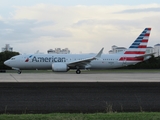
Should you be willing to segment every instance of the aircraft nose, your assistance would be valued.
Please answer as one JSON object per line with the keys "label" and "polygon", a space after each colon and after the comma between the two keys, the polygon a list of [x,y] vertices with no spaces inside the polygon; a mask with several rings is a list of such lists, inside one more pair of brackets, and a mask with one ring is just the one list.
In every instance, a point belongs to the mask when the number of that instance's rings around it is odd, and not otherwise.
{"label": "aircraft nose", "polygon": [[9,66],[9,61],[7,60],[3,63],[8,66]]}

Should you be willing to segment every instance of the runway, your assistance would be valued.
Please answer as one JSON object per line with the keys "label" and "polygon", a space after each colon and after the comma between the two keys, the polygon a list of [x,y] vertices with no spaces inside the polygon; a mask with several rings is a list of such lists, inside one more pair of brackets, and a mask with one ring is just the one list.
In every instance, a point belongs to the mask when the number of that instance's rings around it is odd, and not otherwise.
{"label": "runway", "polygon": [[132,111],[136,112],[143,111],[160,111],[160,88],[159,73],[112,73],[90,74],[79,74],[81,75],[66,73],[25,73],[20,75],[16,73],[2,73],[0,76],[0,113],[42,113],[65,112],[78,112],[82,113],[101,112],[128,112]]}
{"label": "runway", "polygon": [[24,73],[20,74],[14,73],[0,73],[0,82],[160,82],[160,73],[110,73],[92,74],[78,74],[72,73],[74,74],[62,73]]}

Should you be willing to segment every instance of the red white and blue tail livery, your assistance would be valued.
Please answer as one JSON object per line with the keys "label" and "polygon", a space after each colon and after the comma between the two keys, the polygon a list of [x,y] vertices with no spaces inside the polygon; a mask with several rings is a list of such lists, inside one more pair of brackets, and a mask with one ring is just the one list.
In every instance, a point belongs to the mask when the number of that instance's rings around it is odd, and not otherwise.
{"label": "red white and blue tail livery", "polygon": [[149,39],[151,28],[145,28],[144,30],[132,44],[129,48],[129,49],[126,50],[124,54],[132,54],[136,55],[145,54],[147,46],[148,41]]}
{"label": "red white and blue tail livery", "polygon": [[124,56],[123,56],[118,60],[123,61],[125,60],[126,61],[142,61],[144,60],[146,55],[145,56],[147,45],[149,38],[151,30],[151,28],[145,28],[144,30],[132,44],[124,53]]}
{"label": "red white and blue tail livery", "polygon": [[133,65],[139,62],[141,62],[150,58],[154,53],[149,54],[145,54],[146,52],[147,45],[149,38],[151,30],[151,28],[145,28],[141,34],[138,37],[124,53],[120,54],[102,54],[103,52],[103,48],[96,54],[39,54],[25,55],[21,55],[15,56],[8,60],[3,63],[6,65],[12,67],[12,69],[18,70],[18,73],[21,73],[21,70],[38,69],[51,69],[56,72],[66,72],[71,69],[75,69],[77,74],[81,74],[81,69],[105,69],[116,68],[125,66],[129,65]]}

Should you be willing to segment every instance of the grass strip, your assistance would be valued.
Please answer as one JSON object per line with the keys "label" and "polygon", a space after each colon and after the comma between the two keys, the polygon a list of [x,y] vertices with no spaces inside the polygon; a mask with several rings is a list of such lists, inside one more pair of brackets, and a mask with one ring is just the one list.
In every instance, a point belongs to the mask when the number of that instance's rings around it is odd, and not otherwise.
{"label": "grass strip", "polygon": [[45,114],[16,114],[18,115],[12,114],[1,114],[0,116],[0,120],[160,120],[160,113],[158,112],[142,112],[140,113],[96,113],[92,114],[72,113],[73,114],[67,113],[61,113]]}

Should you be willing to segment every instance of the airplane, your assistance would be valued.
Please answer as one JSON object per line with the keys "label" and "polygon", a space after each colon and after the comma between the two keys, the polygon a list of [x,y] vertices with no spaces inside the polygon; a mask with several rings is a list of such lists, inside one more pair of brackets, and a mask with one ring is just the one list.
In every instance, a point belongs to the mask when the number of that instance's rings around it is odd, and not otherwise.
{"label": "airplane", "polygon": [[75,69],[77,74],[80,74],[82,69],[106,69],[117,68],[130,65],[134,65],[138,63],[147,60],[155,53],[145,54],[151,30],[151,28],[145,28],[135,41],[132,43],[130,47],[123,52],[119,53],[111,54],[102,54],[104,48],[101,49],[96,55],[94,54],[38,54],[22,55],[18,55],[13,57],[8,60],[5,61],[4,64],[10,67],[15,70],[17,70],[20,75],[23,69],[24,70],[34,70],[39,69],[37,70],[46,69],[52,69],[52,71],[57,72],[66,72],[72,69]]}

